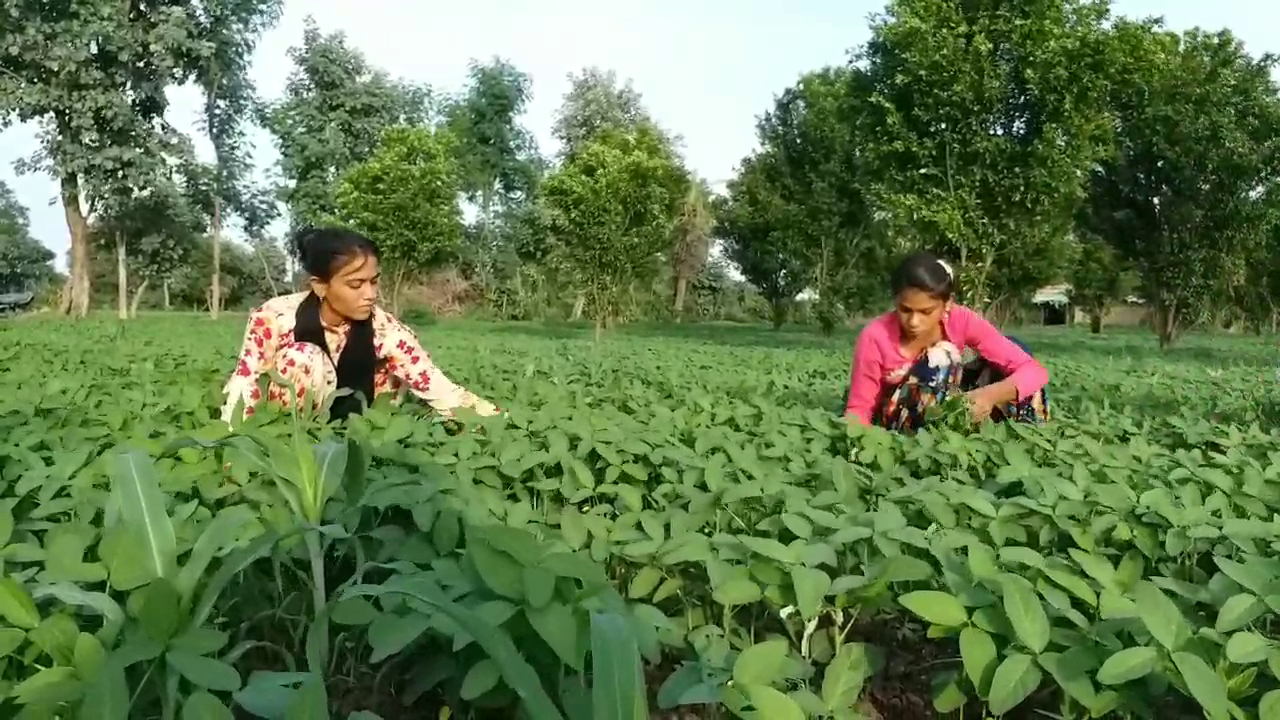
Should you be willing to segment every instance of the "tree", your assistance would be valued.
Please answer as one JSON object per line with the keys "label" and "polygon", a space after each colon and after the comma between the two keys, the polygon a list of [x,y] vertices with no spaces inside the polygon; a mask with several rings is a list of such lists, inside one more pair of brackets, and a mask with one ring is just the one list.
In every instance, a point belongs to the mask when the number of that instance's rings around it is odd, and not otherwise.
{"label": "tree", "polygon": [[0,293],[32,291],[47,284],[55,273],[52,263],[55,254],[30,235],[28,213],[7,185],[0,181]]}
{"label": "tree", "polygon": [[1187,326],[1207,318],[1213,304],[1247,279],[1246,262],[1272,229],[1275,215],[1266,189],[1274,186],[1280,166],[1280,123],[1272,57],[1250,58],[1240,41],[1228,32],[1206,33],[1197,29],[1180,35],[1162,30],[1155,22],[1119,22],[1112,43],[1112,113],[1116,121],[1115,151],[1090,173],[1088,203],[1082,215],[1082,227],[1111,244],[1139,275],[1141,294],[1153,305],[1155,327],[1161,347],[1169,347]]}
{"label": "tree", "polygon": [[41,127],[41,149],[19,167],[20,171],[46,169],[57,178],[71,241],[70,272],[62,303],[65,312],[83,316],[89,309],[90,275],[89,221],[98,203],[112,195],[119,197],[144,186],[173,131],[164,122],[167,89],[189,78],[194,60],[205,49],[195,33],[192,6],[154,0],[137,0],[127,3],[33,3],[22,0],[0,0],[0,69],[0,124],[17,119]]}
{"label": "tree", "polygon": [[[1072,215],[1084,192],[1082,178],[1103,156],[1110,131],[1105,84],[1106,0],[1032,0],[1011,4],[925,0],[892,0],[886,13],[872,21],[872,37],[860,57],[871,85],[871,101],[861,117],[865,147],[873,198],[893,231],[913,245],[925,245],[957,261],[961,299],[985,308],[1007,295],[1028,295],[1040,281],[1053,279],[1067,269],[1041,262],[1042,254],[1064,263],[1068,254],[1044,249],[1068,245]],[[1017,276],[1018,285],[1005,280]]]}
{"label": "tree", "polygon": [[671,268],[673,279],[673,298],[672,311],[677,321],[682,317],[689,285],[697,279],[709,256],[715,223],[711,207],[711,192],[704,179],[691,177],[672,230],[671,255]]}
{"label": "tree", "polygon": [[449,134],[420,127],[401,127],[388,130],[380,147],[368,160],[353,167],[342,176],[336,192],[336,219],[377,241],[382,266],[389,281],[392,312],[398,312],[401,291],[406,284],[454,257],[462,236],[461,212],[457,202],[458,172]]}
{"label": "tree", "polygon": [[214,150],[215,162],[208,204],[212,249],[210,314],[216,320],[222,304],[220,282],[220,245],[226,213],[240,216],[250,237],[258,236],[275,216],[275,208],[264,195],[247,186],[250,165],[244,144],[244,123],[257,103],[249,69],[254,49],[261,34],[277,22],[282,9],[282,0],[202,0],[198,22],[198,34],[209,49],[202,55],[197,76],[203,97],[202,120]]}
{"label": "tree", "polygon": [[262,120],[265,127],[274,135],[280,155],[280,170],[286,182],[279,193],[289,212],[293,230],[323,222],[334,215],[336,181],[347,169],[369,158],[378,146],[385,129],[400,125],[421,125],[429,118],[430,94],[426,88],[390,79],[384,72],[370,67],[362,54],[348,46],[343,33],[322,34],[311,19],[307,20],[302,45],[288,52],[295,66],[287,82],[284,99],[268,105]]}
{"label": "tree", "polygon": [[862,117],[869,111],[871,89],[868,74],[856,68],[825,68],[805,75],[777,99],[773,109],[762,118],[757,129],[761,145],[774,160],[759,167],[779,195],[783,211],[775,216],[795,244],[795,251],[808,276],[806,284],[818,294],[818,317],[824,333],[831,334],[842,313],[841,306],[862,307],[881,295],[883,270],[893,250],[878,231],[867,191],[864,143],[860,135]]}
{"label": "tree", "polygon": [[600,134],[569,156],[558,170],[547,178],[542,188],[552,224],[569,264],[574,270],[594,318],[597,337],[619,317],[624,296],[635,282],[652,278],[660,254],[668,248],[672,220],[686,176],[660,136],[642,129],[628,133],[611,131]]}
{"label": "tree", "polygon": [[570,89],[565,95],[553,123],[552,135],[560,144],[561,157],[566,157],[586,146],[603,133],[614,131],[629,132],[644,126],[664,137],[644,107],[641,95],[634,88],[630,80],[620,83],[615,71],[589,67],[578,73],[569,75]]}
{"label": "tree", "polygon": [[1121,259],[1111,245],[1098,238],[1089,238],[1080,242],[1069,278],[1072,304],[1083,309],[1090,316],[1090,333],[1097,334],[1101,332],[1104,318],[1109,307],[1123,299],[1132,289],[1132,282]]}
{"label": "tree", "polygon": [[728,183],[727,194],[716,211],[719,228],[718,235],[725,239],[727,254],[743,274],[761,293],[771,307],[772,322],[775,330],[785,324],[792,302],[805,286],[809,275],[801,257],[792,228],[787,223],[788,208],[771,176],[776,157],[766,151],[745,159],[737,175]]}
{"label": "tree", "polygon": [[527,199],[541,169],[533,136],[518,123],[531,97],[531,78],[506,61],[496,58],[486,64],[472,62],[468,69],[469,81],[467,91],[444,111],[448,127],[455,139],[463,191],[471,201],[480,204],[479,231],[477,235],[475,265],[483,288],[489,294],[497,240],[494,230],[496,212],[511,203]]}

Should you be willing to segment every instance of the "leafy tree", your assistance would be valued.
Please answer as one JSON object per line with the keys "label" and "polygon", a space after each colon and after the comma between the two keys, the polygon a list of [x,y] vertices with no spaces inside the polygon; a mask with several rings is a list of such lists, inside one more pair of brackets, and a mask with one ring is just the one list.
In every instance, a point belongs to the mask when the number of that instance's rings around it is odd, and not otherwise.
{"label": "leafy tree", "polygon": [[673,314],[678,321],[683,316],[688,288],[698,277],[708,259],[711,248],[715,223],[711,205],[712,194],[706,182],[702,178],[690,177],[672,232],[671,265],[673,280]]}
{"label": "leafy tree", "polygon": [[280,194],[289,211],[293,230],[319,223],[335,214],[334,194],[338,178],[351,167],[369,158],[378,146],[384,131],[397,125],[423,125],[430,113],[430,93],[426,88],[391,79],[384,72],[370,67],[362,54],[348,46],[343,33],[323,34],[308,18],[301,47],[292,48],[289,53],[295,67],[286,84],[284,99],[267,106],[262,123],[274,135],[280,155],[280,167],[285,183]]}
{"label": "leafy tree", "polygon": [[728,183],[727,194],[716,213],[719,228],[718,235],[725,239],[727,255],[770,304],[773,327],[778,329],[786,322],[790,308],[796,296],[805,288],[809,275],[787,217],[790,211],[771,176],[776,159],[771,153],[761,153],[745,159],[736,177]]}
{"label": "leafy tree", "polygon": [[[926,245],[957,261],[962,300],[986,307],[1003,296],[1029,294],[1039,283],[1061,275],[1068,255],[1059,249],[1069,243],[1070,219],[1083,194],[1082,177],[1103,155],[1110,132],[1105,79],[1106,0],[1034,0],[1011,4],[930,0],[892,0],[885,14],[872,20],[872,37],[860,57],[870,82],[872,99],[861,119],[872,194],[892,230],[912,245]],[[1053,259],[1058,268],[1042,260],[1043,255]]]}
{"label": "leafy tree", "polygon": [[251,237],[259,236],[274,217],[276,208],[263,193],[247,186],[251,169],[244,141],[244,124],[257,103],[249,67],[256,44],[262,33],[278,21],[282,8],[282,0],[203,0],[199,6],[197,33],[208,49],[201,57],[197,76],[203,97],[202,121],[213,148],[215,159],[207,205],[211,234],[212,258],[210,314],[216,319],[222,305],[220,282],[220,247],[226,215],[239,215]]}
{"label": "leafy tree", "polygon": [[760,120],[758,131],[761,145],[775,160],[760,168],[768,174],[785,210],[775,217],[795,244],[796,259],[803,265],[808,276],[807,284],[818,294],[819,319],[824,333],[831,333],[842,314],[840,306],[863,307],[882,294],[882,271],[891,252],[878,229],[865,187],[864,144],[859,135],[861,116],[868,112],[871,88],[867,74],[855,68],[825,68],[805,75],[776,100],[774,108]]}
{"label": "leafy tree", "polygon": [[669,141],[661,132],[644,107],[641,95],[634,87],[631,81],[620,82],[615,71],[590,67],[569,76],[570,87],[554,120],[552,134],[559,143],[561,156],[569,156],[587,145],[603,133],[620,131],[625,133],[644,127]]}
{"label": "leafy tree", "polygon": [[626,296],[634,283],[652,278],[660,253],[668,249],[671,225],[686,177],[661,136],[639,129],[630,133],[612,131],[600,134],[569,156],[560,168],[547,178],[542,189],[553,227],[588,301],[595,323],[597,337],[618,318]]}
{"label": "leafy tree", "polygon": [[[99,217],[92,230],[97,246],[113,249],[116,262],[115,284],[118,316],[122,319],[135,315],[140,299],[153,279],[162,283],[171,278],[176,271],[191,255],[203,229],[203,220],[172,176],[156,176],[150,185],[131,197],[113,205]],[[129,276],[142,278],[130,297]]]}
{"label": "leafy tree", "polygon": [[388,130],[380,147],[368,160],[353,167],[342,176],[336,192],[337,220],[377,240],[384,276],[389,280],[391,305],[398,313],[401,291],[406,284],[455,257],[462,235],[461,212],[457,202],[458,172],[450,135],[421,127],[401,127]]}
{"label": "leafy tree", "polygon": [[1101,332],[1104,318],[1109,307],[1123,299],[1132,289],[1132,278],[1126,271],[1124,263],[1111,245],[1098,238],[1089,238],[1080,242],[1069,278],[1072,303],[1084,310],[1090,316],[1090,333],[1097,334]]}
{"label": "leafy tree", "polygon": [[0,0],[0,94],[0,124],[17,119],[41,127],[41,148],[19,170],[46,169],[57,178],[71,240],[70,273],[63,297],[63,311],[82,316],[88,312],[90,296],[90,218],[99,204],[144,187],[173,132],[164,121],[167,88],[189,79],[194,59],[206,49],[194,30],[194,14],[190,4],[143,0],[126,3],[34,3],[23,0]]}
{"label": "leafy tree", "polygon": [[466,91],[445,110],[447,126],[455,137],[462,187],[469,199],[480,206],[479,231],[475,236],[475,266],[482,286],[488,294],[491,289],[494,257],[498,250],[495,228],[496,212],[511,203],[527,200],[541,170],[532,134],[519,124],[531,96],[531,78],[505,60],[496,58],[485,64],[472,62],[469,67],[469,83]]}
{"label": "leafy tree", "polygon": [[31,291],[46,284],[55,274],[52,264],[55,254],[30,235],[28,213],[7,185],[0,181],[0,293]]}
{"label": "leafy tree", "polygon": [[1247,278],[1245,263],[1273,226],[1274,213],[1265,190],[1277,180],[1280,127],[1276,87],[1272,79],[1273,57],[1252,58],[1230,32],[1206,33],[1197,29],[1180,35],[1162,30],[1155,22],[1118,23],[1112,45],[1113,81],[1112,113],[1116,119],[1117,137],[1114,152],[1089,175],[1089,201],[1083,214],[1083,228],[1113,245],[1139,276],[1142,294],[1153,306],[1155,327],[1161,347],[1170,346],[1187,326],[1208,318],[1213,304]]}

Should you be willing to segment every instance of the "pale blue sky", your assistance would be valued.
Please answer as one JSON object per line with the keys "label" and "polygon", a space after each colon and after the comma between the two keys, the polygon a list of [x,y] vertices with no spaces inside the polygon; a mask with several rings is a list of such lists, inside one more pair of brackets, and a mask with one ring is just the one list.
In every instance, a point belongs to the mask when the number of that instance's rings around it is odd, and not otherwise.
{"label": "pale blue sky", "polygon": [[[844,60],[849,50],[867,39],[867,16],[883,8],[882,0],[653,0],[637,3],[604,3],[597,0],[471,0],[448,3],[424,0],[287,0],[280,24],[265,36],[255,56],[254,77],[264,97],[278,97],[290,68],[287,49],[300,42],[305,15],[313,15],[323,31],[343,30],[372,63],[394,74],[452,92],[463,86],[468,60],[501,55],[532,75],[534,96],[525,122],[546,152],[555,148],[549,135],[553,115],[567,86],[568,73],[596,64],[633,81],[656,120],[685,138],[684,157],[695,171],[717,184],[731,176],[738,161],[755,147],[755,118],[770,106],[773,97],[805,71]],[[1163,14],[1172,29],[1228,27],[1244,39],[1252,52],[1280,51],[1273,29],[1280,23],[1280,11],[1259,0],[1174,1],[1118,0],[1115,11],[1134,16]],[[68,235],[52,178],[42,175],[15,176],[12,163],[36,149],[33,129],[19,126],[0,133],[0,179],[10,185],[31,213],[33,235],[57,253],[59,268],[64,267]],[[188,88],[175,91],[169,117],[178,127],[196,135],[197,95]],[[269,137],[259,131],[254,136],[259,166],[270,168],[276,156]]]}

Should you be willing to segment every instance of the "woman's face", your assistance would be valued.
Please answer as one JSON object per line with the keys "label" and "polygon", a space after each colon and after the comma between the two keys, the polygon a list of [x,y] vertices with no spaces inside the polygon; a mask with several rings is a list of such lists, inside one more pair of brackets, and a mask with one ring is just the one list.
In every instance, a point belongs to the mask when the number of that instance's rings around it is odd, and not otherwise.
{"label": "woman's face", "polygon": [[942,300],[918,289],[908,288],[898,294],[895,301],[895,312],[904,338],[910,340],[930,335],[937,329],[950,305],[950,300]]}
{"label": "woman's face", "polygon": [[371,316],[376,302],[380,273],[377,258],[369,255],[361,255],[345,261],[327,282],[314,277],[311,280],[313,290],[333,312],[345,319],[353,321],[363,321]]}

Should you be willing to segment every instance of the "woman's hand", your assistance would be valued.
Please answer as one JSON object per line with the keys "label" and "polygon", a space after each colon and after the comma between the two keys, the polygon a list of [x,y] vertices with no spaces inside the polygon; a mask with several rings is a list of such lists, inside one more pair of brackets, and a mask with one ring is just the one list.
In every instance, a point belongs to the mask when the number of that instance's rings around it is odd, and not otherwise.
{"label": "woman's hand", "polygon": [[966,398],[969,404],[970,412],[975,423],[980,423],[989,419],[992,411],[998,403],[998,399],[991,390],[992,385],[966,392]]}

